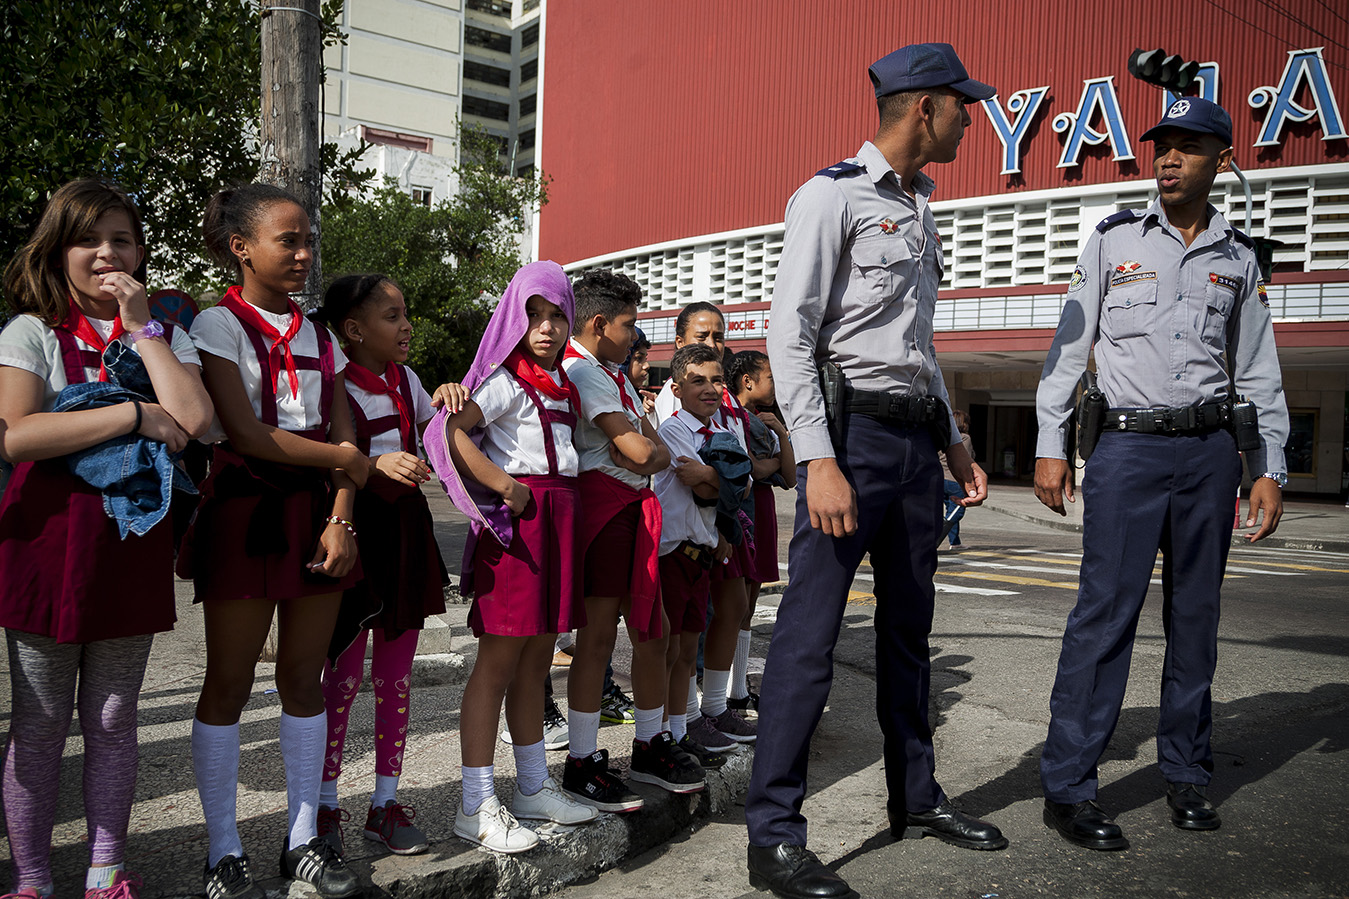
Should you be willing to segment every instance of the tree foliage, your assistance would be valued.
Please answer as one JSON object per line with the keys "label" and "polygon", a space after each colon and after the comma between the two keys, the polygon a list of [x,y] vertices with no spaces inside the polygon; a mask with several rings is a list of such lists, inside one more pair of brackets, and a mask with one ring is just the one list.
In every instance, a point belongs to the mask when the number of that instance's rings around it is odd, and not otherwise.
{"label": "tree foliage", "polygon": [[259,27],[254,5],[243,0],[145,3],[140,0],[8,0],[0,14],[4,88],[0,98],[0,255],[7,260],[28,237],[52,191],[73,178],[96,176],[118,182],[132,194],[146,217],[150,258],[162,272],[165,264],[189,274],[201,274],[199,221],[206,201],[223,184],[251,179],[257,168],[255,147],[259,101]]}
{"label": "tree foliage", "polygon": [[503,172],[497,159],[497,145],[480,132],[466,129],[461,132],[458,195],[430,207],[418,204],[391,183],[364,199],[350,198],[326,206],[322,214],[324,274],[328,281],[349,273],[377,272],[389,275],[400,285],[406,297],[413,328],[409,364],[428,385],[461,378],[470,365],[492,306],[491,298],[501,295],[520,263],[519,242],[531,213],[546,200],[546,179],[513,177]]}

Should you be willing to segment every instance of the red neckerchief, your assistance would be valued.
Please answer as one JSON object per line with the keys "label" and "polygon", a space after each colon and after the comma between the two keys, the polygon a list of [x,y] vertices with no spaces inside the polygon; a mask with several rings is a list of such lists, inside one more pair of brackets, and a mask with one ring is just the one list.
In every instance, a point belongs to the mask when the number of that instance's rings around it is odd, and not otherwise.
{"label": "red neckerchief", "polygon": [[[696,433],[704,436],[704,445],[712,438],[715,432],[708,426],[704,425],[695,429]],[[676,409],[672,416],[677,418],[683,409]],[[694,419],[696,425],[698,422],[696,418],[690,414],[690,417]]]}
{"label": "red neckerchief", "polygon": [[399,366],[392,361],[388,362],[382,377],[353,361],[349,360],[346,370],[347,379],[365,391],[377,395],[387,395],[393,402],[399,415],[399,435],[404,447],[416,446],[412,438],[413,421],[412,414],[400,389],[402,375]]}
{"label": "red neckerchief", "polygon": [[[595,361],[600,369],[613,380],[618,388],[623,407],[635,417],[640,417],[632,400],[625,386],[626,380],[623,374],[613,372],[604,364],[596,359]],[[574,358],[591,361],[588,357],[576,349],[569,340],[564,352],[564,359]]]}
{"label": "red neckerchief", "polygon": [[119,315],[114,318],[114,325],[109,338],[105,341],[100,331],[92,325],[73,300],[69,297],[69,310],[65,321],[58,327],[69,332],[79,340],[96,349],[100,355],[100,368],[98,380],[102,382],[109,381],[106,369],[102,362],[101,357],[109,342],[126,333]]}
{"label": "red neckerchief", "polygon": [[579,409],[579,398],[575,389],[560,366],[556,370],[561,383],[554,381],[547,371],[531,358],[517,348],[505,360],[505,366],[524,382],[528,383],[541,393],[551,399],[569,401],[574,409]]}
{"label": "red neckerchief", "polygon": [[243,299],[239,286],[231,286],[219,304],[232,312],[242,321],[255,329],[271,342],[269,357],[273,394],[277,389],[279,370],[278,364],[284,357],[284,364],[291,386],[293,398],[298,398],[300,386],[299,377],[289,343],[300,331],[304,317],[298,305],[291,299],[287,299],[291,322],[284,336],[264,319],[256,308]]}

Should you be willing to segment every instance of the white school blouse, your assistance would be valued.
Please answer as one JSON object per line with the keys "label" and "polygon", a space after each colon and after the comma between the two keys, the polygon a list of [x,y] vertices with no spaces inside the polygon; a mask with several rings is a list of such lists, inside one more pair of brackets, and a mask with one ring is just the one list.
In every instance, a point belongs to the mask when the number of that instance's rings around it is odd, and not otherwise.
{"label": "white school blouse", "polygon": [[[537,409],[508,369],[502,366],[486,378],[473,392],[471,398],[482,412],[485,430],[481,448],[487,458],[509,475],[547,475],[549,471],[541,420]],[[571,429],[557,422],[551,424],[559,476],[577,476],[579,468],[579,458],[572,441]],[[540,392],[540,400],[545,408],[562,412],[571,411],[567,400],[555,400]],[[556,383],[561,383],[556,371],[547,373]]]}

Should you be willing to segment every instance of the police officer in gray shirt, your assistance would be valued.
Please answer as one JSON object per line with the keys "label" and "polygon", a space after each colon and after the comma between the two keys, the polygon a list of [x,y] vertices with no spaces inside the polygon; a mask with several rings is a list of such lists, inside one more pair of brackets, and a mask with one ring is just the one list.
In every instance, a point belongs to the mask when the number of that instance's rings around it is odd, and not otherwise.
{"label": "police officer in gray shirt", "polygon": [[1259,528],[1246,538],[1253,542],[1273,533],[1281,516],[1288,420],[1269,311],[1252,243],[1207,202],[1215,177],[1231,167],[1231,119],[1221,107],[1197,97],[1177,99],[1143,139],[1152,141],[1159,199],[1143,213],[1126,210],[1104,219],[1090,236],[1073,276],[1037,396],[1038,429],[1036,496],[1062,515],[1064,498],[1074,501],[1064,436],[1074,389],[1092,348],[1108,407],[1102,435],[1085,471],[1090,498],[1084,513],[1084,547],[1077,603],[1068,620],[1051,701],[1051,723],[1041,761],[1046,823],[1071,842],[1093,849],[1124,849],[1128,843],[1118,825],[1097,805],[1097,763],[1118,720],[1127,680],[1133,637],[1159,549],[1163,556],[1163,615],[1167,642],[1157,740],[1159,769],[1167,782],[1172,822],[1181,829],[1214,830],[1221,822],[1205,791],[1212,773],[1210,688],[1216,664],[1219,596],[1232,530],[1233,503],[1241,478],[1232,393],[1253,403],[1258,420],[1245,460],[1254,479],[1246,525]]}
{"label": "police officer in gray shirt", "polygon": [[899,49],[869,68],[880,111],[880,128],[853,158],[821,171],[799,189],[788,204],[784,245],[773,294],[768,344],[777,390],[799,463],[797,516],[789,553],[789,585],[781,601],[762,684],[755,763],[746,806],[751,884],[784,897],[844,897],[857,895],[806,848],[806,821],[802,813],[809,743],[830,693],[833,653],[853,576],[868,551],[875,574],[877,653],[877,709],[882,731],[892,833],[929,834],[970,849],[1002,849],[1008,843],[996,827],[956,811],[935,781],[932,735],[928,722],[929,648],[944,480],[936,451],[945,449],[968,506],[983,501],[988,485],[955,430],[932,343],[934,307],[942,274],[942,250],[928,203],[935,183],[921,170],[928,162],[952,162],[970,118],[965,105],[994,95],[994,89],[971,79],[949,44],[920,44]]}

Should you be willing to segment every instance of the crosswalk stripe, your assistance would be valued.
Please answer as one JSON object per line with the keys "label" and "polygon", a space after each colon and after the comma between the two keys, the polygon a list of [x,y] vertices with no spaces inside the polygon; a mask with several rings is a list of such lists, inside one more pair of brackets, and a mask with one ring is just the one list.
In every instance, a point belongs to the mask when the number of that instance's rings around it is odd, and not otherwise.
{"label": "crosswalk stripe", "polygon": [[1016,591],[1002,590],[991,588],[982,588],[953,584],[934,582],[936,593],[948,593],[969,594],[987,596],[1014,596],[1021,594]]}
{"label": "crosswalk stripe", "polygon": [[971,578],[1032,586],[1049,586],[1075,590],[1079,587],[1076,581],[1070,582],[1053,581],[1041,578],[997,574],[982,572],[945,572],[945,576]]}

